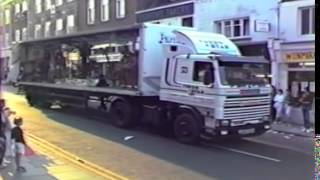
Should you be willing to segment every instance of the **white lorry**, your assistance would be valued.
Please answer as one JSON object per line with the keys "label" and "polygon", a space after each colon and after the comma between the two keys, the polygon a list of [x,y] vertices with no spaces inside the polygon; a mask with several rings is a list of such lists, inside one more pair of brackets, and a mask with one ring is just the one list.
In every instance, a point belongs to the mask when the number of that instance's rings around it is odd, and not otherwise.
{"label": "white lorry", "polygon": [[178,141],[185,143],[196,143],[201,136],[226,137],[238,137],[259,135],[267,131],[270,127],[270,98],[271,88],[266,80],[268,61],[260,57],[245,57],[241,55],[236,45],[224,36],[219,34],[199,32],[189,28],[152,24],[141,24],[137,29],[139,33],[134,48],[139,51],[138,64],[138,80],[137,89],[125,89],[109,87],[72,86],[68,85],[39,82],[21,82],[20,85],[25,89],[27,98],[31,104],[38,102],[52,102],[58,100],[62,103],[72,99],[79,105],[87,108],[91,97],[102,97],[107,107],[106,111],[110,112],[112,116],[112,121],[117,127],[127,128],[137,124],[142,121],[149,121],[157,125],[166,125],[165,128],[172,128]]}

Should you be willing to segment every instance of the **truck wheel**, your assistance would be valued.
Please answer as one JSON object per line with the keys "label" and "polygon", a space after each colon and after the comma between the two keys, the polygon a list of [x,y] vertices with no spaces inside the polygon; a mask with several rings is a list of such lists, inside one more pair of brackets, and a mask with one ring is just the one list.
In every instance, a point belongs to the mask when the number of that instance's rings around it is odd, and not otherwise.
{"label": "truck wheel", "polygon": [[33,96],[29,94],[27,94],[26,97],[27,101],[30,107],[31,106],[32,107],[33,106],[37,103],[36,102]]}
{"label": "truck wheel", "polygon": [[51,107],[51,105],[52,105],[50,101],[43,99],[44,100],[39,100],[38,105],[39,106],[47,109]]}
{"label": "truck wheel", "polygon": [[199,142],[201,131],[201,124],[199,120],[193,115],[190,113],[183,113],[179,115],[178,115],[174,123],[174,132],[176,139],[180,142],[187,144],[195,144]]}
{"label": "truck wheel", "polygon": [[112,103],[110,111],[112,119],[112,123],[117,127],[122,128],[128,128],[133,126],[134,124],[135,126],[136,118],[137,117],[135,117],[130,103],[122,100],[118,100]]}

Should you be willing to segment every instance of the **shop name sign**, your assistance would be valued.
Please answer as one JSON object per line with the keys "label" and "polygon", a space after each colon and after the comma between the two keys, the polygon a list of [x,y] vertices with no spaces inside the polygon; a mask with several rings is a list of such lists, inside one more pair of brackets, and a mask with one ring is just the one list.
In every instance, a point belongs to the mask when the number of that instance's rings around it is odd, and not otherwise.
{"label": "shop name sign", "polygon": [[135,15],[137,15],[137,22],[144,22],[156,20],[163,19],[180,16],[191,15],[194,13],[194,3],[188,3],[190,4],[185,4],[171,7],[154,10],[153,11],[139,12]]}
{"label": "shop name sign", "polygon": [[255,20],[255,31],[258,32],[270,32],[270,23],[266,20]]}
{"label": "shop name sign", "polygon": [[309,51],[307,52],[297,52],[285,53],[285,58],[286,62],[314,62],[315,60],[315,52],[313,51]]}

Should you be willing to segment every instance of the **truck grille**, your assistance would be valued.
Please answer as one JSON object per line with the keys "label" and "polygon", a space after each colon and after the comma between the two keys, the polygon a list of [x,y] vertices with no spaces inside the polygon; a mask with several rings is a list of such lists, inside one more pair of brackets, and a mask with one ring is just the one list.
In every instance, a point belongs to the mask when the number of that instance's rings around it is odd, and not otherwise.
{"label": "truck grille", "polygon": [[239,125],[243,125],[247,121],[249,121],[253,123],[259,123],[262,118],[262,117],[270,115],[270,107],[271,101],[270,96],[265,95],[267,96],[251,97],[227,97],[224,106],[224,119],[228,119],[232,121],[233,126]]}

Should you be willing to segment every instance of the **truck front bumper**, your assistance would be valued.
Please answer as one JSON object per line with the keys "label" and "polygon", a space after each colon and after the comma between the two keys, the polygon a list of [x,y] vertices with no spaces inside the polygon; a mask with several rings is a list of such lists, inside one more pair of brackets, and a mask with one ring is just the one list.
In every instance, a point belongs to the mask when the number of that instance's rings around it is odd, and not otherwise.
{"label": "truck front bumper", "polygon": [[262,134],[269,130],[270,130],[271,127],[270,122],[263,122],[259,124],[250,124],[239,126],[231,127],[233,126],[216,127],[215,129],[207,130],[206,132],[211,135],[215,137],[224,137],[228,138],[237,137],[244,137],[257,136]]}

